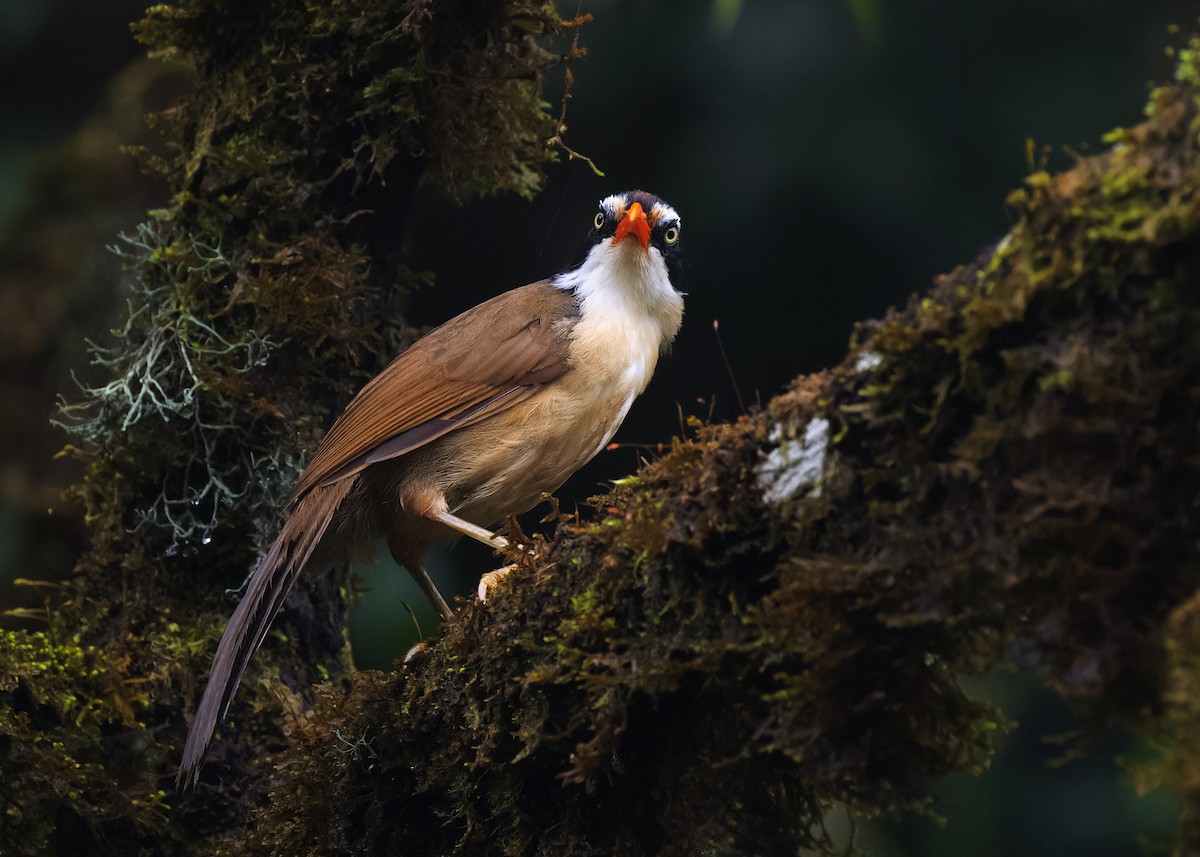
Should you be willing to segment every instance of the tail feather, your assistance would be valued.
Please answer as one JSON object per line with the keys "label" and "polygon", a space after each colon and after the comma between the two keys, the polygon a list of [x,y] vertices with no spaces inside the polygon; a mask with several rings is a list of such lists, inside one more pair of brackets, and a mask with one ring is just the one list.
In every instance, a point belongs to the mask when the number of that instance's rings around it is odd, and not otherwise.
{"label": "tail feather", "polygon": [[186,790],[194,785],[218,724],[225,716],[251,658],[262,642],[279,608],[301,575],[312,562],[314,553],[326,534],[338,508],[356,479],[351,478],[313,490],[302,499],[252,576],[245,593],[230,619],[218,646],[209,677],[187,739],[176,781],[177,789]]}

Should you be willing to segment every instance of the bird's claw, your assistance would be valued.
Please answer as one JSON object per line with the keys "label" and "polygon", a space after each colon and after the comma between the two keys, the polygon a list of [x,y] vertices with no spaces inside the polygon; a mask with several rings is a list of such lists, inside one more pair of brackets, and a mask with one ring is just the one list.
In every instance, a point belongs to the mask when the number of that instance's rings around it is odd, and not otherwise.
{"label": "bird's claw", "polygon": [[402,660],[402,667],[407,668],[413,659],[424,652],[426,645],[424,642],[418,642],[408,649]]}
{"label": "bird's claw", "polygon": [[481,576],[477,591],[478,599],[481,602],[486,602],[489,591],[495,588],[505,576],[506,576],[517,566],[513,565],[509,565],[499,569],[486,573]]}

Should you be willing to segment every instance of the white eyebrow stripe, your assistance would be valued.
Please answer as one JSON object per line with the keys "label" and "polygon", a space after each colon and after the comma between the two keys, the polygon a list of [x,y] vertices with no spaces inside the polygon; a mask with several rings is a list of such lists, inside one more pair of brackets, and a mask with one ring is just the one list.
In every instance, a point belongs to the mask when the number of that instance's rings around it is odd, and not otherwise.
{"label": "white eyebrow stripe", "polygon": [[614,194],[603,199],[600,204],[610,218],[616,219],[624,205],[624,196],[621,194]]}
{"label": "white eyebrow stripe", "polygon": [[[681,228],[681,223],[679,215],[673,207],[659,199],[648,214],[650,221],[656,226],[663,223],[673,223],[676,227]],[[615,220],[619,219],[624,215],[627,202],[626,194],[618,193],[607,197],[600,201],[600,205],[608,218]]]}
{"label": "white eyebrow stripe", "polygon": [[679,228],[681,225],[679,216],[673,207],[666,203],[660,201],[654,206],[652,218],[656,224],[660,224],[664,222],[672,222]]}

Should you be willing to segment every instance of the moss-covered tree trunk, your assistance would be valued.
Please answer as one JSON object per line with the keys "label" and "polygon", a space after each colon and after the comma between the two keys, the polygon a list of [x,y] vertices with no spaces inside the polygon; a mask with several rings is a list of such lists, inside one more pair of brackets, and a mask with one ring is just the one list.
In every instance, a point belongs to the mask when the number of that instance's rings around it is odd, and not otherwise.
{"label": "moss-covered tree trunk", "polygon": [[415,0],[293,3],[280,0],[182,0],[152,7],[135,31],[157,57],[191,72],[192,93],[151,120],[164,142],[134,148],[148,170],[168,183],[171,196],[116,247],[126,262],[129,310],[115,337],[97,347],[80,390],[67,393],[61,419],[87,476],[77,492],[87,512],[91,540],[72,578],[52,590],[45,631],[0,633],[0,852],[7,854],[211,854],[217,840],[235,835],[265,792],[271,751],[284,746],[286,704],[303,707],[313,684],[344,672],[344,594],[336,574],[291,598],[234,711],[236,740],[223,742],[212,759],[210,779],[228,784],[180,804],[172,796],[172,772],[211,653],[240,584],[275,529],[306,452],[350,396],[411,338],[400,313],[408,287],[426,278],[408,268],[399,250],[416,182],[428,176],[459,194],[538,191],[556,126],[541,99],[541,76],[559,60],[542,42],[564,25],[551,4],[521,0],[492,3]]}
{"label": "moss-covered tree trunk", "polygon": [[407,339],[396,312],[415,277],[396,250],[414,182],[431,173],[459,191],[536,191],[554,127],[539,99],[540,74],[553,59],[535,39],[562,24],[542,3],[400,2],[303,4],[186,0],[152,9],[138,32],[159,54],[195,69],[195,94],[157,120],[171,145],[144,157],[173,187],[171,202],[124,242],[132,282],[128,320],[65,415],[83,463],[92,544],[53,601],[46,631],[0,633],[0,837],[5,853],[292,854],[784,854],[825,845],[819,819],[837,801],[866,812],[923,806],[932,777],[984,764],[1000,714],[963,694],[957,679],[1007,661],[1039,673],[1091,722],[1128,724],[1164,749],[1138,776],[1181,795],[1181,850],[1200,848],[1197,666],[1200,662],[1200,436],[1200,68],[1192,51],[1181,56],[1179,85],[1154,92],[1145,124],[1113,134],[1110,150],[1056,177],[1037,173],[1011,199],[1019,222],[995,249],[941,280],[929,296],[860,329],[842,366],[807,378],[738,424],[702,427],[599,501],[593,518],[564,522],[486,603],[466,606],[440,637],[394,674],[345,671],[340,583],[333,577],[293,598],[253,668],[196,795],[183,801],[168,792],[189,716],[236,587],[274,527],[301,459],[338,408]]}

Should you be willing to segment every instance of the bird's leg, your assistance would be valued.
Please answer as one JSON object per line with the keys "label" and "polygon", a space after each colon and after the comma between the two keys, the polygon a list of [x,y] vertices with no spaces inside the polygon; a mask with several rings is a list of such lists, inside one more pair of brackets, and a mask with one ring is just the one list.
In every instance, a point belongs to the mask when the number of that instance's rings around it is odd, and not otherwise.
{"label": "bird's leg", "polygon": [[456,516],[445,510],[430,510],[429,517],[460,533],[498,550],[508,547],[508,540],[501,536],[483,527],[476,525]]}
{"label": "bird's leg", "polygon": [[[426,514],[431,518],[460,533],[498,550],[509,547],[509,540],[491,531],[460,518],[445,510],[432,509]],[[486,602],[489,591],[494,589],[506,575],[517,566],[508,565],[482,575],[477,590],[479,601]],[[516,545],[520,549],[525,549],[525,545]],[[526,549],[529,554],[534,554]]]}
{"label": "bird's leg", "polygon": [[441,615],[443,621],[447,621],[453,617],[453,611],[440,593],[424,566],[418,562],[410,566],[406,566],[411,576],[429,601]]}
{"label": "bird's leg", "polygon": [[[388,540],[389,549],[396,561],[407,569],[432,606],[438,611],[444,622],[453,617],[453,611],[439,591],[420,560],[429,544],[410,542],[402,528],[389,533]],[[507,539],[450,513],[445,507],[444,497],[438,496],[426,500],[425,509],[420,509],[417,514],[442,524],[462,534],[477,540],[496,550],[506,548],[509,544]]]}
{"label": "bird's leg", "polygon": [[444,622],[453,616],[452,610],[437,588],[421,561],[429,544],[422,542],[414,542],[405,536],[405,530],[397,529],[388,534],[387,541],[390,552],[397,563],[405,568],[431,604],[441,616]]}

